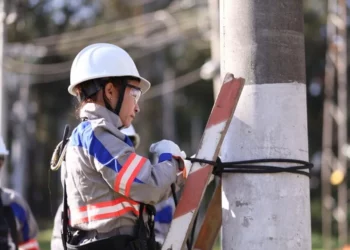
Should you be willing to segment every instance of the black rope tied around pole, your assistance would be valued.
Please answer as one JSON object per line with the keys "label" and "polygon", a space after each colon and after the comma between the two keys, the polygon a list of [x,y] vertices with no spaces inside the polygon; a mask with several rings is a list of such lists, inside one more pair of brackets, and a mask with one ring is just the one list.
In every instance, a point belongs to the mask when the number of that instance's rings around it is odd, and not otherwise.
{"label": "black rope tied around pole", "polygon": [[[313,164],[309,162],[300,160],[292,159],[273,158],[269,159],[260,159],[240,161],[226,162],[221,162],[219,156],[216,162],[208,160],[195,158],[190,158],[185,158],[193,163],[195,162],[213,165],[214,167],[213,174],[216,175],[221,176],[222,173],[252,173],[256,174],[277,173],[285,172],[304,175],[310,177],[310,173],[303,170],[310,170],[313,168]],[[271,165],[271,163],[283,163],[296,164],[296,166],[288,166],[282,167]],[[267,162],[269,164],[263,164]]]}

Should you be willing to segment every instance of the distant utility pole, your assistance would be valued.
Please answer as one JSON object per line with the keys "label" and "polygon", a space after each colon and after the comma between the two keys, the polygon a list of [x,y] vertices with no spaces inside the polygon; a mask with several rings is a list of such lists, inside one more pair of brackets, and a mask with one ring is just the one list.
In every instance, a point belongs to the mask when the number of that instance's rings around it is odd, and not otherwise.
{"label": "distant utility pole", "polygon": [[30,82],[30,78],[24,77],[18,79],[28,78],[26,80],[20,81],[19,94],[19,100],[15,103],[16,109],[15,115],[16,117],[16,123],[13,127],[14,132],[13,141],[11,149],[11,158],[13,169],[12,179],[12,184],[14,189],[25,197],[27,196],[28,184],[28,177],[27,179],[29,168],[28,146],[29,138],[28,134],[29,112],[28,108],[29,106]]}
{"label": "distant utility pole", "polygon": [[[345,0],[328,0],[327,35],[327,40],[328,46],[326,56],[325,81],[324,95],[323,128],[322,171],[321,170],[322,184],[322,221],[323,249],[328,250],[333,249],[331,240],[332,232],[332,221],[333,215],[337,223],[338,241],[340,247],[347,243],[348,237],[347,213],[348,209],[348,188],[346,179],[347,173],[347,159],[344,151],[347,146],[347,61],[347,5]],[[337,200],[332,195],[332,189],[331,184],[337,186]],[[337,139],[332,138],[334,131],[337,131]],[[335,152],[333,146],[335,146],[337,141],[337,152]]]}
{"label": "distant utility pole", "polygon": [[[220,0],[221,75],[231,71],[236,77],[245,77],[246,83],[231,125],[221,150],[221,158],[223,162],[232,161],[276,158],[301,160],[308,161],[308,145],[306,99],[303,18],[303,7],[302,0]],[[222,176],[222,210],[223,216],[222,249],[251,250],[267,249],[272,250],[311,250],[311,231],[309,185],[309,178],[303,175],[288,173],[262,174],[241,173],[227,173]],[[291,164],[273,163],[269,165],[283,167],[291,166]]]}
{"label": "distant utility pole", "polygon": [[174,100],[175,96],[174,91],[174,86],[175,84],[174,79],[175,75],[173,70],[169,68],[168,67],[165,71],[162,86],[163,95],[162,96],[162,132],[163,132],[162,136],[167,139],[174,140],[175,138],[175,113]]}
{"label": "distant utility pole", "polygon": [[209,35],[211,54],[210,60],[205,63],[202,67],[200,73],[201,78],[205,80],[213,80],[213,88],[214,98],[215,100],[221,88],[220,69],[220,36],[219,13],[219,0],[208,0],[208,9],[210,26]]}
{"label": "distant utility pole", "polygon": [[5,109],[5,93],[4,89],[5,87],[4,82],[3,69],[4,53],[5,33],[5,20],[6,16],[5,7],[5,2],[4,0],[0,0],[0,66],[0,117],[0,132],[1,136],[5,136],[6,127],[5,124],[6,123],[4,119],[5,117],[4,113]]}
{"label": "distant utility pole", "polygon": [[[7,147],[8,147],[7,140],[6,142],[7,129],[6,106],[6,92],[5,94],[6,88],[4,82],[3,67],[4,63],[4,44],[6,39],[5,38],[5,20],[6,16],[5,7],[5,0],[0,0],[0,134],[3,138]],[[0,173],[0,181],[1,185],[7,185],[8,176],[7,169],[8,168],[4,168]]]}
{"label": "distant utility pole", "polygon": [[[210,37],[211,56],[211,60],[214,66],[214,68],[218,68],[219,70],[220,60],[220,35],[219,14],[219,0],[208,0],[208,7],[210,19],[211,26]],[[213,80],[214,99],[215,98],[216,98],[220,90],[221,86],[220,74],[218,73],[216,69],[214,69]]]}

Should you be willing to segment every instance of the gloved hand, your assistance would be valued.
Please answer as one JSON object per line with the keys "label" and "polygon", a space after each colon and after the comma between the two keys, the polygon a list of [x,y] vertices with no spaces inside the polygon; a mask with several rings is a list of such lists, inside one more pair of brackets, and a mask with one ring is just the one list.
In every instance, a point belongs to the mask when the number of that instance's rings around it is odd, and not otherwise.
{"label": "gloved hand", "polygon": [[[182,173],[184,178],[187,178],[192,166],[192,162],[189,160],[184,160],[184,162],[185,168],[183,169],[183,173]],[[195,158],[196,156],[195,154],[190,157],[191,158]],[[187,157],[185,155],[184,159]]]}
{"label": "gloved hand", "polygon": [[190,160],[184,160],[185,169],[184,167],[183,172],[184,179],[185,177],[186,179],[191,169],[192,163]]}
{"label": "gloved hand", "polygon": [[158,155],[158,156],[164,153],[169,153],[173,155],[173,156],[177,156],[181,157],[181,151],[178,145],[173,142],[169,140],[163,140],[156,143],[153,143],[150,147],[149,151]]}
{"label": "gloved hand", "polygon": [[[187,178],[190,171],[193,163],[189,160],[184,160],[185,167],[183,171],[183,174],[184,178]],[[207,185],[214,180],[214,176],[215,175],[211,174],[210,179],[208,181]],[[190,157],[191,158],[195,158],[196,156],[196,154],[195,154]]]}
{"label": "gloved hand", "polygon": [[156,154],[159,156],[162,154],[166,153],[170,153],[173,157],[179,161],[180,167],[178,167],[182,170],[184,167],[184,159],[186,158],[186,154],[185,152],[180,150],[179,146],[173,142],[169,140],[163,140],[156,143],[153,143],[150,147],[149,151],[152,153]]}

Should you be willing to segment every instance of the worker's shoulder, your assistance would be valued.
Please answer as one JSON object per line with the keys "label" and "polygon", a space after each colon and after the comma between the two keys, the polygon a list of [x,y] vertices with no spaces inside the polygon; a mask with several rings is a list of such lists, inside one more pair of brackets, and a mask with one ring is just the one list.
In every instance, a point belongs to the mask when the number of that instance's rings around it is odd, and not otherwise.
{"label": "worker's shoulder", "polygon": [[70,138],[70,146],[79,146],[88,148],[95,147],[99,145],[104,145],[104,147],[109,146],[109,144],[116,145],[116,144],[122,146],[125,144],[125,140],[126,136],[114,125],[102,118],[99,119],[89,120],[81,123],[74,129]]}
{"label": "worker's shoulder", "polygon": [[2,191],[2,196],[1,196],[3,204],[5,205],[9,205],[16,204],[22,207],[27,204],[27,203],[23,197],[19,193],[12,189],[2,187],[1,189]]}

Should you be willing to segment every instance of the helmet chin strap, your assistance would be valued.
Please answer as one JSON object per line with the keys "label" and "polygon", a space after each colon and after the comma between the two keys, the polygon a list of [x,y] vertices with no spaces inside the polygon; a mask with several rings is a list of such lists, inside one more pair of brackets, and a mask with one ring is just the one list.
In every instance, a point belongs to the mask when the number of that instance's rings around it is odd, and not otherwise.
{"label": "helmet chin strap", "polygon": [[[106,108],[114,113],[119,116],[119,115],[122,105],[124,99],[125,91],[127,84],[127,80],[126,78],[122,78],[121,81],[121,83],[117,85],[118,87],[119,92],[119,96],[117,104],[115,108],[116,109],[113,109],[108,101],[108,99],[106,95],[105,94],[105,87],[103,87],[103,98]],[[122,125],[119,129],[123,128],[124,125]]]}

